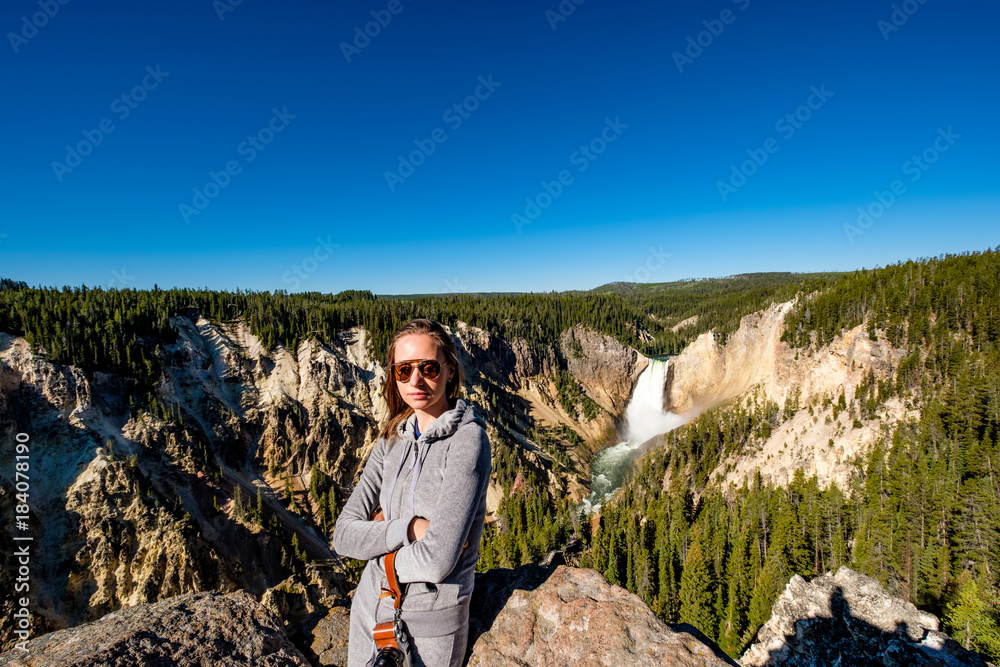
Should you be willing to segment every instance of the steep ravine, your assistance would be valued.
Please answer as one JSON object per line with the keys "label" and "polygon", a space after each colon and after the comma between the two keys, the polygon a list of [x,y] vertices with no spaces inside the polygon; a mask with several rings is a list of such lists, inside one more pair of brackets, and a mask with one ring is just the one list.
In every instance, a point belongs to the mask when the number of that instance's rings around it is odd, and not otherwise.
{"label": "steep ravine", "polygon": [[[29,433],[32,445],[32,523],[37,542],[32,568],[32,599],[37,608],[34,634],[90,621],[116,609],[197,591],[245,589],[258,598],[288,577],[289,539],[294,534],[302,550],[328,570],[332,591],[347,594],[346,575],[318,524],[318,508],[308,492],[314,465],[333,479],[342,502],[377,437],[377,428],[386,411],[381,392],[386,375],[380,359],[370,357],[367,332],[359,327],[341,332],[333,342],[303,341],[297,350],[266,350],[242,322],[222,324],[176,316],[170,320],[178,339],[161,350],[161,375],[152,412],[130,410],[130,386],[123,377],[53,364],[33,352],[24,339],[0,333],[0,426],[6,434]],[[643,357],[608,337],[577,329],[571,335],[580,340],[568,369],[581,391],[602,407],[594,419],[585,418],[579,405],[568,411],[557,395],[558,351],[540,355],[521,340],[507,341],[460,322],[453,333],[466,373],[466,393],[485,415],[492,443],[509,443],[521,460],[543,472],[553,495],[580,498],[586,493],[588,455],[612,435],[636,377],[642,371]],[[584,443],[566,450],[576,470],[565,470],[527,436],[531,427],[567,427]],[[246,508],[258,495],[269,531],[234,510],[237,489]],[[10,451],[3,452],[2,506],[12,499],[7,471],[14,469]],[[13,584],[7,568],[0,575],[0,598],[11,599]],[[7,647],[12,635],[9,614],[0,619],[0,638]],[[490,512],[498,505],[502,490],[494,483],[489,490]],[[291,510],[283,494],[289,484],[298,509]]]}
{"label": "steep ravine", "polygon": [[[308,491],[314,466],[333,479],[342,501],[377,438],[377,426],[387,411],[380,392],[386,376],[380,358],[369,353],[369,333],[360,327],[341,332],[333,342],[303,341],[297,350],[266,350],[242,322],[223,324],[175,316],[176,343],[163,347],[156,411],[130,414],[128,384],[118,376],[52,364],[32,352],[24,339],[0,333],[0,428],[6,433],[26,432],[32,436],[33,509],[37,555],[33,563],[33,599],[38,608],[35,633],[75,625],[117,609],[197,591],[244,589],[258,598],[289,577],[290,535],[323,567],[330,592],[347,593],[346,572],[334,557]],[[491,443],[513,447],[519,460],[542,472],[551,495],[580,501],[587,493],[590,455],[618,438],[621,419],[637,379],[648,364],[644,356],[610,338],[577,326],[562,333],[557,349],[568,351],[562,372],[555,347],[540,353],[522,340],[508,341],[460,322],[452,332],[466,373],[466,393],[486,417]],[[859,328],[808,354],[780,342],[786,303],[745,317],[724,345],[707,332],[671,361],[664,394],[665,407],[691,416],[715,405],[762,395],[781,403],[798,390],[800,405],[845,393],[849,401],[869,369],[881,378],[891,374],[903,353]],[[909,414],[906,406],[889,402],[879,417],[856,428],[845,411],[834,421],[828,409],[798,410],[753,451],[737,453],[719,466],[719,480],[738,482],[758,468],[767,480],[785,483],[797,468],[840,482],[847,469],[843,462],[881,436],[881,427]],[[573,469],[560,467],[529,435],[531,428],[568,428],[584,444],[565,449]],[[568,410],[557,389],[564,371],[598,410],[589,420],[580,402]],[[235,513],[237,488],[246,507],[258,494],[270,531]],[[10,505],[12,460],[5,450],[0,508]],[[8,567],[0,575],[0,596],[9,601],[13,586]],[[503,491],[495,482],[489,489],[489,511],[497,509]],[[10,645],[10,614],[0,619],[0,640]],[[283,494],[290,485],[298,510],[291,510]]]}

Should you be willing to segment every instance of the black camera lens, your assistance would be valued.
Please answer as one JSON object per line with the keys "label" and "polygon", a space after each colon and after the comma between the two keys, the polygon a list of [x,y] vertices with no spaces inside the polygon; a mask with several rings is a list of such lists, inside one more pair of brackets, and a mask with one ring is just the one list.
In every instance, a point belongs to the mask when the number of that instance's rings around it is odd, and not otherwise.
{"label": "black camera lens", "polygon": [[403,667],[404,663],[404,654],[396,648],[389,647],[381,650],[378,654],[373,667]]}

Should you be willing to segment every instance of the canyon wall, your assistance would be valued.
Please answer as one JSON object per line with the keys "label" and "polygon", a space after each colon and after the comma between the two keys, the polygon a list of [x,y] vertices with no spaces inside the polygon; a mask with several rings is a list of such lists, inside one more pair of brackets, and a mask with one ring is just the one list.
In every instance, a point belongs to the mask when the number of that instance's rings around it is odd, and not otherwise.
{"label": "canyon wall", "polygon": [[782,407],[791,398],[797,402],[798,409],[754,449],[731,456],[712,475],[737,486],[760,470],[764,481],[785,485],[799,468],[808,476],[815,473],[824,487],[834,480],[844,489],[851,471],[850,458],[864,452],[898,422],[917,413],[897,399],[887,401],[875,419],[854,421],[853,411],[841,411],[835,418],[832,403],[843,393],[848,403],[854,399],[858,387],[871,370],[878,381],[892,377],[905,351],[894,348],[882,336],[872,341],[862,325],[843,333],[827,345],[807,350],[793,348],[780,340],[784,329],[784,317],[795,301],[778,304],[742,318],[740,327],[721,344],[713,332],[704,333],[671,360],[664,390],[664,406],[668,410],[693,416],[707,409],[738,401],[772,400]]}
{"label": "canyon wall", "polygon": [[[180,316],[169,319],[177,340],[162,347],[159,358],[162,373],[153,395],[158,406],[149,412],[132,409],[131,385],[126,378],[49,362],[21,337],[0,333],[0,428],[11,440],[19,432],[30,434],[32,529],[36,538],[32,570],[35,633],[77,625],[118,609],[198,591],[243,589],[258,597],[286,578],[293,536],[304,553],[328,570],[346,594],[348,573],[331,548],[309,489],[315,467],[332,479],[342,503],[373,446],[388,410],[381,392],[387,377],[380,351],[370,352],[370,334],[360,326],[341,332],[333,342],[304,341],[296,349],[266,349],[242,321],[223,324]],[[568,411],[557,397],[558,348],[536,349],[519,339],[509,341],[460,322],[452,332],[466,376],[466,394],[486,420],[491,443],[513,446],[519,459],[541,471],[553,496],[582,498],[586,494],[588,453],[613,432],[645,360],[609,337],[576,328],[571,335],[581,342],[583,355],[571,359],[569,373],[583,393],[603,407],[596,417],[586,420],[578,404]],[[528,438],[532,426],[569,428],[586,444],[568,451],[576,470],[565,471]],[[13,451],[5,448],[1,456],[0,507],[13,508]],[[0,571],[0,597],[11,612],[14,567]],[[13,634],[9,612],[0,619],[0,638],[7,647]],[[245,507],[259,504],[270,531],[245,515]],[[494,512],[503,492],[494,481],[489,488],[488,510]]]}

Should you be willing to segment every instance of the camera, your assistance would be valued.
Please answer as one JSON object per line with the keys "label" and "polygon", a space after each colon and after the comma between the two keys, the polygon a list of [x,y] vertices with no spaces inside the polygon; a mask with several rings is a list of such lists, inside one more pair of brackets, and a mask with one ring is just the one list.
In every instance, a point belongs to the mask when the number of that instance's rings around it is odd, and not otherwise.
{"label": "camera", "polygon": [[372,667],[403,667],[405,663],[405,657],[402,651],[394,647],[387,647],[379,651]]}

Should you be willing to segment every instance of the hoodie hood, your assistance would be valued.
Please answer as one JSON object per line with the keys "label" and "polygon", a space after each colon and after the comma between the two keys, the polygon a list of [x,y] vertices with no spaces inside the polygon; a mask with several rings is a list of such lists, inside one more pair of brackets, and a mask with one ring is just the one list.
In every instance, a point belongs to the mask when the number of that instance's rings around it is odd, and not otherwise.
{"label": "hoodie hood", "polygon": [[428,441],[448,437],[452,435],[463,425],[470,422],[475,422],[485,429],[486,425],[483,419],[476,414],[473,405],[462,398],[456,398],[455,407],[444,412],[422,431],[418,439],[415,434],[416,415],[412,414],[397,427],[397,436],[404,441]]}

